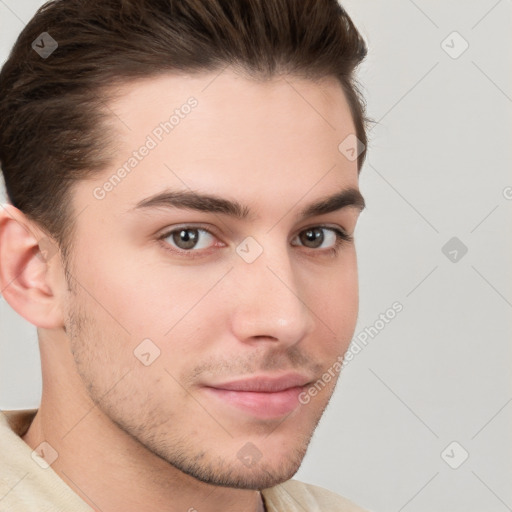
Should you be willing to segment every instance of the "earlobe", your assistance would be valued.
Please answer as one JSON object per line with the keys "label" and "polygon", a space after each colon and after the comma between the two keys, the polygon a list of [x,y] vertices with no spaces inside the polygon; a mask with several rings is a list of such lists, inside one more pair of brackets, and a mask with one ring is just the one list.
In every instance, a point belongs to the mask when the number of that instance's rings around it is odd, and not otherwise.
{"label": "earlobe", "polygon": [[11,204],[3,204],[0,209],[0,289],[5,299],[14,310],[33,325],[43,328],[55,328],[63,325],[63,318],[59,301],[61,295],[58,290],[59,282],[54,278],[57,274],[55,266],[60,266],[60,260],[55,242],[50,238],[18,209]]}

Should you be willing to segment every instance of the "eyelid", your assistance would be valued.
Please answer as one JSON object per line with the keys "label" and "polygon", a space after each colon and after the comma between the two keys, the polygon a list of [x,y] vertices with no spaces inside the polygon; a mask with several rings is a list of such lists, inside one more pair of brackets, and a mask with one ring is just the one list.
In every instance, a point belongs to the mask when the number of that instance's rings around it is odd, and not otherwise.
{"label": "eyelid", "polygon": [[171,226],[167,227],[160,231],[161,234],[158,235],[158,238],[164,238],[168,236],[172,233],[181,229],[201,229],[208,232],[216,237],[214,226],[209,224],[197,223],[182,223]]}
{"label": "eyelid", "polygon": [[[157,240],[163,244],[164,244],[166,250],[179,255],[186,254],[191,256],[188,257],[200,256],[204,255],[213,248],[221,245],[226,246],[225,242],[219,242],[219,236],[214,232],[216,231],[211,225],[207,224],[183,223],[185,224],[180,224],[167,228],[158,235]],[[182,230],[182,229],[187,230],[187,229],[205,231],[213,237],[217,239],[209,248],[203,249],[194,249],[186,250],[173,247],[169,248],[169,243],[165,242],[165,238],[169,237],[175,232]]]}
{"label": "eyelid", "polygon": [[[211,225],[207,224],[183,223],[167,228],[159,234],[157,239],[165,246],[164,248],[172,253],[179,255],[186,255],[190,258],[206,256],[213,247],[219,246],[218,242],[214,244],[209,248],[205,249],[193,249],[187,250],[176,248],[169,248],[169,244],[163,240],[168,237],[173,233],[182,229],[200,230],[205,231],[215,238],[220,239]],[[353,235],[349,234],[347,230],[338,225],[318,224],[302,227],[294,234],[292,240],[298,237],[301,233],[310,229],[318,228],[333,231],[336,237],[336,242],[334,246],[326,249],[322,249],[308,248],[302,245],[299,246],[321,254],[333,252],[336,253],[342,244],[353,242]],[[223,246],[227,245],[223,242],[221,242]]]}

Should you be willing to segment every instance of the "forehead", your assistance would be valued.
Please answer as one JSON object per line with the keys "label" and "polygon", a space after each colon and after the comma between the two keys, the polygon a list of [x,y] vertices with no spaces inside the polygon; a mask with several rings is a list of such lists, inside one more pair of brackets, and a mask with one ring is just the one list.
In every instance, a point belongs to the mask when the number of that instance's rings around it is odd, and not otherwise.
{"label": "forehead", "polygon": [[[229,68],[218,73],[201,73],[193,75],[167,74],[127,83],[118,88],[118,98],[110,103],[109,110],[115,115],[113,119],[119,131],[120,139],[131,147],[141,141],[140,137],[153,132],[155,128],[169,120],[173,113],[179,115],[180,121],[172,130],[172,137],[165,137],[164,144],[180,143],[180,149],[188,149],[192,146],[195,151],[207,152],[210,147],[222,142],[229,144],[228,136],[237,140],[240,151],[244,151],[254,145],[265,143],[268,148],[275,145],[281,147],[298,139],[318,142],[320,136],[329,144],[340,136],[355,132],[349,107],[339,82],[330,76],[318,82],[285,75],[264,81],[249,80]],[[189,114],[181,112],[192,97],[197,104]],[[298,118],[302,121],[296,124]]]}
{"label": "forehead", "polygon": [[[311,80],[293,75],[283,74],[267,79],[248,78],[230,67],[213,72],[202,71],[193,73],[172,72],[126,81],[116,86],[116,97],[109,106],[120,115],[137,115],[137,108],[142,100],[146,108],[143,113],[149,114],[153,108],[159,114],[165,114],[166,109],[174,107],[175,103],[191,95],[207,103],[209,109],[241,105],[248,108],[257,106],[260,115],[268,115],[267,107],[281,105],[279,113],[290,113],[290,107],[305,104],[329,125],[339,113],[332,110],[342,108],[349,116],[349,110],[340,82],[333,77]],[[330,126],[335,127],[335,123]]]}
{"label": "forehead", "polygon": [[218,73],[170,74],[129,82],[118,87],[115,98],[108,105],[118,144],[112,165],[88,184],[87,191],[90,199],[92,189],[105,183],[116,173],[123,176],[114,179],[103,205],[133,205],[143,197],[159,192],[165,188],[206,190],[221,194],[229,190],[231,195],[279,200],[284,195],[298,199],[310,189],[332,193],[332,187],[357,187],[357,163],[346,158],[338,149],[339,144],[355,131],[349,107],[339,82],[332,77],[316,82],[287,75],[265,81],[258,81],[243,77],[230,69]]}

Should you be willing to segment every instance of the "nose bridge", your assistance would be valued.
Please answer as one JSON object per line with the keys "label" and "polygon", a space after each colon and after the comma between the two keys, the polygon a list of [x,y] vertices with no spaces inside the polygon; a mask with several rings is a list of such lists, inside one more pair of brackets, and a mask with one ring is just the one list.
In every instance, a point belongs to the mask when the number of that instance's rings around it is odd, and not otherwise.
{"label": "nose bridge", "polygon": [[236,263],[233,278],[237,283],[237,291],[233,308],[232,327],[235,334],[240,340],[248,340],[258,338],[268,338],[287,344],[297,343],[309,332],[313,329],[313,320],[311,312],[305,304],[304,291],[301,286],[298,274],[286,246],[271,245],[269,243],[255,260],[249,263],[242,257]]}

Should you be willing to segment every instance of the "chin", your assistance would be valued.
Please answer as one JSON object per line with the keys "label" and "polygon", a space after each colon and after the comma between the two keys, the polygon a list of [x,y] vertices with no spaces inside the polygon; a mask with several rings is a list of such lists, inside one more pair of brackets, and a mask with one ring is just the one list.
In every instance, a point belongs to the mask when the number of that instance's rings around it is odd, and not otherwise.
{"label": "chin", "polygon": [[311,436],[305,436],[286,449],[274,449],[269,445],[266,450],[261,444],[261,452],[252,442],[247,442],[241,447],[222,453],[215,453],[215,449],[194,450],[190,445],[186,447],[182,446],[180,450],[173,449],[172,451],[163,450],[159,455],[167,462],[182,472],[200,481],[211,485],[250,490],[259,490],[269,488],[286,481],[293,477],[299,469],[307,450]]}
{"label": "chin", "polygon": [[302,462],[303,456],[298,457],[296,453],[294,457],[279,461],[268,461],[264,464],[261,460],[252,467],[244,467],[242,463],[238,462],[234,463],[231,468],[225,461],[224,464],[187,464],[181,467],[176,466],[181,471],[200,481],[211,485],[248,490],[260,490],[272,487],[288,480],[294,476],[298,470]]}

